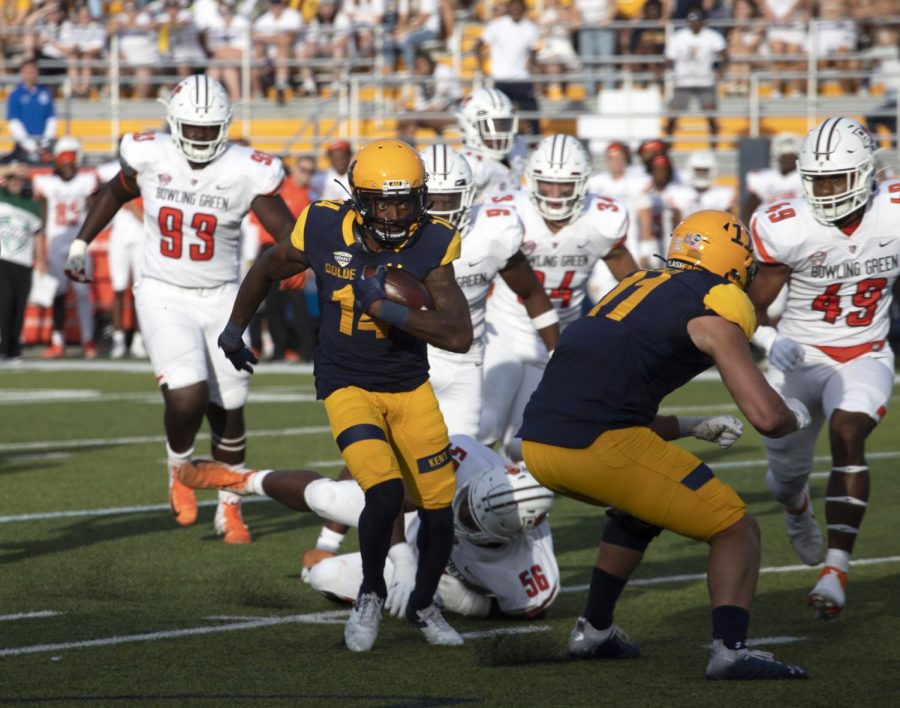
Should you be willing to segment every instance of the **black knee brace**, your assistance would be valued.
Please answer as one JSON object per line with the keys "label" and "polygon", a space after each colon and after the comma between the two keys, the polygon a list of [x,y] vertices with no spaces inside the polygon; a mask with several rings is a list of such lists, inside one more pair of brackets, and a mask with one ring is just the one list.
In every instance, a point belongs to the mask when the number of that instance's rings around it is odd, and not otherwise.
{"label": "black knee brace", "polygon": [[661,533],[662,528],[648,523],[613,507],[607,509],[606,514],[609,518],[603,529],[602,536],[602,542],[620,546],[643,553],[653,539]]}

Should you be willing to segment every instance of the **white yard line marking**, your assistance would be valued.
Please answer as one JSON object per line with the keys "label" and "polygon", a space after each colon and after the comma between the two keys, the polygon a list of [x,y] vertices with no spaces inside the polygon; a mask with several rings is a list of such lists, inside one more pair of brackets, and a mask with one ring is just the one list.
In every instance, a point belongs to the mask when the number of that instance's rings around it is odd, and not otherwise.
{"label": "white yard line marking", "polygon": [[[784,635],[782,636],[765,637],[752,639],[747,639],[745,643],[747,647],[787,644],[804,641],[808,638],[802,636],[799,637]],[[708,649],[712,649],[712,643],[702,645],[702,648]]]}
{"label": "white yard line marking", "polygon": [[[733,469],[749,467],[764,467],[768,464],[766,458],[758,458],[757,459],[729,462],[715,462],[710,465],[715,471],[721,469]],[[880,452],[866,452],[866,458],[871,460],[894,459],[900,457],[900,451],[882,451]],[[831,455],[820,455],[813,458],[814,463],[831,462]]]}
{"label": "white yard line marking", "polygon": [[61,452],[49,452],[47,453],[25,453],[4,455],[0,456],[6,461],[19,463],[26,462],[44,462],[50,460],[71,458],[71,453]]}
{"label": "white yard line marking", "polygon": [[[0,375],[7,373],[12,374],[25,371],[34,372],[60,371],[85,372],[110,372],[152,374],[153,370],[148,360],[140,361],[116,362],[101,359],[94,361],[83,361],[75,360],[53,361],[26,360],[7,367],[0,368]],[[275,363],[264,362],[255,365],[257,373],[292,374],[312,374],[313,370],[312,364],[284,363]]]}
{"label": "white yard line marking", "polygon": [[[689,582],[706,579],[706,573],[698,573],[646,578],[642,578],[629,580],[628,585],[633,586],[644,586],[671,583]],[[765,567],[760,569],[760,574],[784,573],[807,571],[823,567],[823,564],[812,566],[798,564],[796,565]],[[890,556],[877,558],[858,559],[850,561],[851,566],[876,565],[900,562],[900,556]],[[560,593],[582,592],[588,589],[590,585],[567,586],[560,589]]]}
{"label": "white yard line marking", "polygon": [[[0,454],[5,453],[47,449],[51,448],[65,450],[99,447],[157,443],[166,441],[164,435],[150,435],[148,436],[134,436],[111,438],[82,439],[47,441],[36,441],[17,443],[0,443]],[[296,428],[253,430],[248,431],[249,437],[277,437],[297,435],[312,435],[332,432],[330,426],[307,426]]]}
{"label": "white yard line marking", "polygon": [[479,631],[460,633],[464,639],[477,639],[498,636],[526,634],[552,631],[552,627],[545,625],[531,625],[526,626]]}
{"label": "white yard line marking", "polygon": [[[50,389],[27,390],[23,389],[0,389],[0,406],[55,403],[95,403],[130,402],[148,405],[162,405],[163,401],[161,395],[157,392],[106,393],[98,390]],[[280,403],[313,402],[317,400],[314,393],[285,390],[265,391],[256,391],[250,390],[249,403]]]}
{"label": "white yard line marking", "polygon": [[344,461],[341,459],[335,459],[333,460],[316,460],[303,463],[306,467],[323,467],[340,466],[344,465]]}
{"label": "white yard line marking", "polygon": [[5,615],[0,615],[0,621],[14,621],[24,619],[40,618],[58,616],[65,613],[54,611],[33,611],[29,612]]}
{"label": "white yard line marking", "polygon": [[[0,516],[0,524],[17,522],[79,517],[106,516],[134,513],[141,513],[163,511],[169,512],[171,507],[167,504],[156,504],[150,505],[132,506],[98,509],[32,513],[25,514]],[[268,497],[250,497],[242,499],[242,504],[272,501]],[[198,507],[209,507],[218,505],[218,500],[198,501]]]}
{"label": "white yard line marking", "polygon": [[42,644],[4,649],[0,649],[0,657],[49,652],[81,648],[106,646],[137,642],[155,641],[165,639],[220,633],[293,623],[308,623],[315,624],[330,623],[339,617],[347,617],[350,612],[346,610],[300,615],[293,615],[282,617],[266,617],[248,621],[222,625],[198,627],[175,630],[109,637],[105,638],[52,644]]}

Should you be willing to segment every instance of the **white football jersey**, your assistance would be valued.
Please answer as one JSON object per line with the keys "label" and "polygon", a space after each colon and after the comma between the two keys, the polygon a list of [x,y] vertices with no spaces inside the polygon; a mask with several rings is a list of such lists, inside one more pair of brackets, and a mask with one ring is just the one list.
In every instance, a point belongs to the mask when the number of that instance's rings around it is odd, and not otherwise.
{"label": "white football jersey", "polygon": [[45,231],[48,242],[60,239],[66,243],[74,240],[87,214],[87,198],[96,191],[99,185],[96,173],[92,170],[79,171],[71,180],[66,181],[55,174],[36,175],[33,179],[33,188],[36,196],[44,198],[47,203],[47,214]]}
{"label": "white football jersey", "polygon": [[[639,198],[647,189],[651,182],[651,178],[641,166],[627,166],[624,176],[616,180],[610,172],[606,171],[594,174],[588,181],[588,192],[612,198],[625,205],[631,215],[636,214],[636,205]],[[633,254],[638,254],[638,243],[640,238],[638,218],[630,218],[626,245]]]}
{"label": "white football jersey", "polygon": [[714,210],[731,211],[735,200],[735,191],[732,187],[724,186],[713,186],[701,192],[695,190],[697,195],[697,199],[694,206],[690,211],[703,210]]}
{"label": "white football jersey", "polygon": [[522,247],[523,237],[523,227],[513,206],[476,205],[472,210],[471,224],[461,238],[461,256],[453,264],[456,279],[468,302],[473,332],[473,343],[468,352],[461,354],[449,352],[429,345],[428,351],[429,360],[437,358],[454,361],[470,361],[482,363],[484,354],[485,315],[489,289],[497,274]]}
{"label": "white football jersey", "polygon": [[489,200],[490,196],[496,193],[507,192],[518,188],[518,182],[511,169],[501,162],[471,150],[463,150],[462,153],[471,168],[476,188],[475,203],[482,203]]}
{"label": "white football jersey", "polygon": [[[493,547],[475,545],[460,535],[456,537],[446,571],[474,589],[496,597],[501,610],[510,614],[534,614],[549,606],[558,594],[560,583],[559,571],[554,553],[550,523],[545,521],[528,533],[519,535],[508,543]],[[452,435],[450,439],[450,449],[456,470],[457,488],[462,487],[477,475],[490,468],[510,464],[503,457],[470,437],[462,435]],[[409,543],[415,547],[414,541],[407,536]]]}
{"label": "white football jersey", "polygon": [[[628,212],[624,205],[608,197],[588,194],[581,213],[555,234],[551,231],[525,189],[514,193],[494,197],[491,201],[492,206],[501,207],[506,203],[514,205],[524,225],[525,234],[522,249],[558,314],[561,329],[580,316],[585,292],[585,283],[597,261],[607,256],[613,248],[624,242],[628,224]],[[537,336],[527,312],[514,293],[502,280],[497,280],[489,305],[487,318]]]}
{"label": "white football jersey", "polygon": [[638,200],[638,209],[650,208],[651,214],[651,235],[658,245],[660,254],[665,254],[668,248],[668,244],[671,234],[678,222],[694,210],[697,199],[696,190],[686,185],[671,181],[662,191],[658,190],[650,184]]}
{"label": "white football jersey", "polygon": [[795,170],[785,175],[779,170],[774,168],[765,168],[751,171],[746,175],[746,185],[749,192],[755,194],[763,205],[791,199],[797,199],[803,197],[801,178],[799,172]]}
{"label": "white football jersey", "polygon": [[284,178],[283,163],[277,158],[241,145],[230,143],[223,154],[201,169],[194,170],[166,133],[146,132],[126,135],[122,140],[120,154],[124,169],[134,171],[144,202],[145,242],[142,275],[183,287],[195,288],[214,287],[238,279],[241,223],[256,196],[276,194]]}
{"label": "white football jersey", "polygon": [[[131,242],[137,242],[143,240],[143,224],[135,214],[127,208],[122,207],[113,218],[110,225],[111,232],[110,236],[111,240],[121,240]],[[96,171],[101,183],[106,183],[117,176],[122,166],[118,160],[113,160],[97,166]]]}
{"label": "white football jersey", "polygon": [[882,340],[887,337],[890,325],[889,314],[892,298],[892,287],[900,272],[900,181],[889,181],[878,186],[860,224],[850,236],[838,228],[818,223],[804,199],[781,202],[756,211],[750,221],[757,259],[767,263],[781,263],[791,268],[787,305],[778,326],[778,332],[802,343],[814,346],[848,347]]}

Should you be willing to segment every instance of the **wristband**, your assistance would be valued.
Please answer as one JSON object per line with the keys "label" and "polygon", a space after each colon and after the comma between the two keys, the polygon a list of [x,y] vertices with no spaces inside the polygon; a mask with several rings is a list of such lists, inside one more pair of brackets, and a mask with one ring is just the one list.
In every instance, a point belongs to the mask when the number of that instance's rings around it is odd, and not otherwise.
{"label": "wristband", "polygon": [[768,354],[777,336],[777,332],[774,327],[764,325],[757,328],[750,341],[757,346],[761,348]]}
{"label": "wristband", "polygon": [[678,425],[678,433],[679,437],[685,437],[693,434],[695,428],[708,418],[704,416],[676,416],[676,420]]}
{"label": "wristband", "polygon": [[375,317],[394,326],[402,327],[405,325],[409,315],[409,307],[384,299],[380,313]]}
{"label": "wristband", "polygon": [[557,311],[554,308],[549,310],[531,318],[531,321],[536,330],[542,329],[558,323],[559,319]]}
{"label": "wristband", "polygon": [[72,243],[69,249],[68,258],[84,256],[86,252],[88,245],[84,240],[79,239],[75,239]]}
{"label": "wristband", "polygon": [[235,345],[242,343],[242,339],[245,327],[237,324],[230,320],[229,320],[221,334],[222,339],[226,344]]}

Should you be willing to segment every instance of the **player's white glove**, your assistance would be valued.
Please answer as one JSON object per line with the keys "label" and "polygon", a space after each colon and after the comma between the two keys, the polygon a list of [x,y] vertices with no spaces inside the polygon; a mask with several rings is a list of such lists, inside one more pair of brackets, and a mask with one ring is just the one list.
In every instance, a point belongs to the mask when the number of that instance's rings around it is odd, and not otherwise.
{"label": "player's white glove", "polygon": [[72,280],[78,282],[89,282],[86,273],[86,253],[88,245],[85,241],[76,238],[72,243],[70,247],[64,269],[65,274]]}
{"label": "player's white glove", "polygon": [[743,423],[735,417],[730,415],[723,415],[705,419],[696,426],[692,432],[695,438],[719,444],[723,449],[731,446],[741,437],[743,430]]}
{"label": "player's white glove", "polygon": [[404,616],[409,597],[415,585],[417,565],[417,560],[410,545],[406,542],[402,542],[391,547],[388,553],[388,557],[393,563],[393,575],[385,603],[385,609],[394,617]]}
{"label": "player's white glove", "polygon": [[489,598],[476,592],[468,587],[461,581],[455,577],[444,573],[441,577],[436,595],[436,600],[445,610],[465,616],[480,617],[487,617],[490,611],[491,603]]}
{"label": "player's white glove", "polygon": [[797,426],[796,431],[802,430],[808,427],[811,422],[811,417],[807,408],[803,402],[795,398],[784,398],[785,404],[795,417]]}
{"label": "player's white glove", "polygon": [[774,327],[762,326],[757,329],[750,341],[764,349],[771,365],[784,372],[788,372],[794,369],[804,358],[805,354],[803,346],[798,342],[790,338],[777,333]]}

